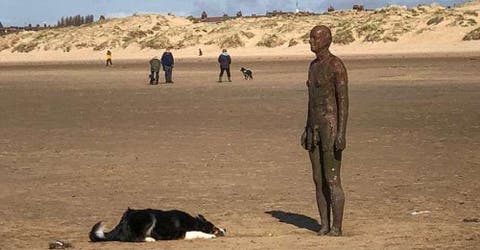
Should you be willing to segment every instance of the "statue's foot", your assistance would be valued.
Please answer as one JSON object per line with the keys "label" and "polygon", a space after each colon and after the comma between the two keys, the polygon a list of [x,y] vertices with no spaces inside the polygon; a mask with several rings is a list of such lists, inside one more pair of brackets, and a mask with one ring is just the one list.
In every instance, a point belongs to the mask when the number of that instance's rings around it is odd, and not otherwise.
{"label": "statue's foot", "polygon": [[342,231],[334,228],[329,231],[331,232],[328,232],[328,236],[332,236],[337,237],[342,236]]}
{"label": "statue's foot", "polygon": [[330,232],[330,228],[328,227],[321,227],[321,228],[317,233],[317,235],[322,236],[326,235]]}

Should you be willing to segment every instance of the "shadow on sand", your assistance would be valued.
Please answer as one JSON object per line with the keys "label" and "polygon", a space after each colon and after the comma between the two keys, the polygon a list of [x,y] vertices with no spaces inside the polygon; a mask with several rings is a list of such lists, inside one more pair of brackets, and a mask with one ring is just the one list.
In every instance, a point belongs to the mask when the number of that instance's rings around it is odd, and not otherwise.
{"label": "shadow on sand", "polygon": [[275,210],[273,211],[268,211],[264,213],[270,214],[273,217],[277,218],[281,222],[293,225],[299,228],[302,228],[307,229],[311,231],[317,232],[319,231],[321,226],[320,225],[316,220],[310,217],[303,215],[295,213],[286,212],[282,211]]}

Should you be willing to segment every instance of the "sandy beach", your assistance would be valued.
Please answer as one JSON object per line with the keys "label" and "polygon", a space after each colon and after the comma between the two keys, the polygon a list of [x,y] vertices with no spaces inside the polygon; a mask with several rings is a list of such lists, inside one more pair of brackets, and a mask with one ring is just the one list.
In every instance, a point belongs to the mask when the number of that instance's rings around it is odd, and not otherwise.
{"label": "sandy beach", "polygon": [[[0,249],[45,249],[53,239],[70,241],[76,249],[319,249],[475,249],[480,243],[479,224],[462,221],[479,216],[479,143],[479,57],[459,57],[431,58],[345,58],[350,77],[351,112],[342,175],[347,198],[344,237],[336,238],[315,236],[319,226],[309,160],[298,142],[304,125],[307,95],[304,82],[309,59],[241,59],[234,62],[233,83],[216,83],[217,67],[215,62],[180,59],[174,72],[174,85],[148,86],[145,65],[142,61],[119,61],[111,68],[92,62],[55,62],[24,65],[3,65],[0,74],[0,133]],[[89,243],[87,234],[94,223],[103,219],[111,229],[127,207],[140,208],[181,209],[194,214],[200,213],[229,231],[227,237],[213,240],[173,241],[140,244],[118,243]],[[254,69],[254,81],[240,80],[240,65]]]}
{"label": "sandy beach", "polygon": [[[477,249],[480,244],[480,183],[480,113],[480,39],[464,39],[480,31],[480,0],[452,8],[435,5],[410,8],[396,6],[365,12],[339,11],[325,15],[240,18],[218,23],[193,22],[183,17],[149,14],[109,19],[103,22],[76,27],[17,33],[0,37],[0,249],[47,249],[50,242],[58,239],[70,242],[77,249],[447,249]],[[319,228],[310,161],[298,142],[305,125],[308,93],[305,84],[309,62],[313,59],[308,43],[308,31],[317,24],[331,26],[335,38],[331,51],[344,60],[349,76],[350,113],[342,171],[346,201],[343,237],[322,237],[315,235]],[[89,243],[88,232],[100,219],[112,230],[127,207],[183,210],[192,214],[202,214],[217,225],[227,229],[227,236],[211,240],[169,241],[150,243]],[[172,47],[176,61],[173,76],[174,84],[148,85],[149,59],[162,53],[166,47]],[[222,48],[227,48],[232,58],[232,83],[218,83],[218,66],[216,59]],[[253,70],[254,81],[242,80],[241,66]],[[113,67],[105,67],[105,51],[113,51]],[[197,56],[200,47],[204,56]]]}

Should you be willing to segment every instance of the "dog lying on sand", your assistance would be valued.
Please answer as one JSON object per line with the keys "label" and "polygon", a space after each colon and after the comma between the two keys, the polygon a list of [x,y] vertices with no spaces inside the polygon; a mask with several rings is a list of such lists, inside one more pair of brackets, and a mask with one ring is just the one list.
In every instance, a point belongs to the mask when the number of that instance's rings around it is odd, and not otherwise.
{"label": "dog lying on sand", "polygon": [[200,238],[205,239],[210,239],[226,235],[226,230],[217,227],[207,220],[201,215],[194,217],[187,213],[182,211],[176,210],[165,211],[152,209],[147,209],[137,210],[128,208],[124,213],[119,223],[114,229],[109,232],[104,232],[104,225],[101,221],[95,224],[90,232],[89,237],[92,242],[107,241],[140,242],[153,242],[159,240],[194,239]]}

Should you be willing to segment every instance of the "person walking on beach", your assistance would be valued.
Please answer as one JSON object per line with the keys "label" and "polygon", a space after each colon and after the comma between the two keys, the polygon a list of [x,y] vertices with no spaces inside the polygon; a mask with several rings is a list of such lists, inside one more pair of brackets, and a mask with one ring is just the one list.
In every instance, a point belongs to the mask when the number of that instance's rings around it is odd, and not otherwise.
{"label": "person walking on beach", "polygon": [[112,65],[112,52],[109,50],[107,50],[106,55],[106,66]]}
{"label": "person walking on beach", "polygon": [[231,75],[230,70],[231,58],[226,49],[223,49],[222,52],[218,58],[218,62],[220,65],[220,73],[218,82],[222,82],[222,78],[225,71],[226,71],[227,75],[228,81],[231,82]]}
{"label": "person walking on beach", "polygon": [[174,65],[174,59],[173,55],[170,51],[170,48],[167,48],[165,52],[163,54],[161,59],[161,63],[165,72],[165,82],[168,83],[173,83],[172,78],[172,73]]}
{"label": "person walking on beach", "polygon": [[156,56],[152,58],[149,63],[150,63],[150,72],[151,70],[150,79],[150,84],[153,85],[157,85],[159,81],[159,73],[161,65],[161,61]]}

